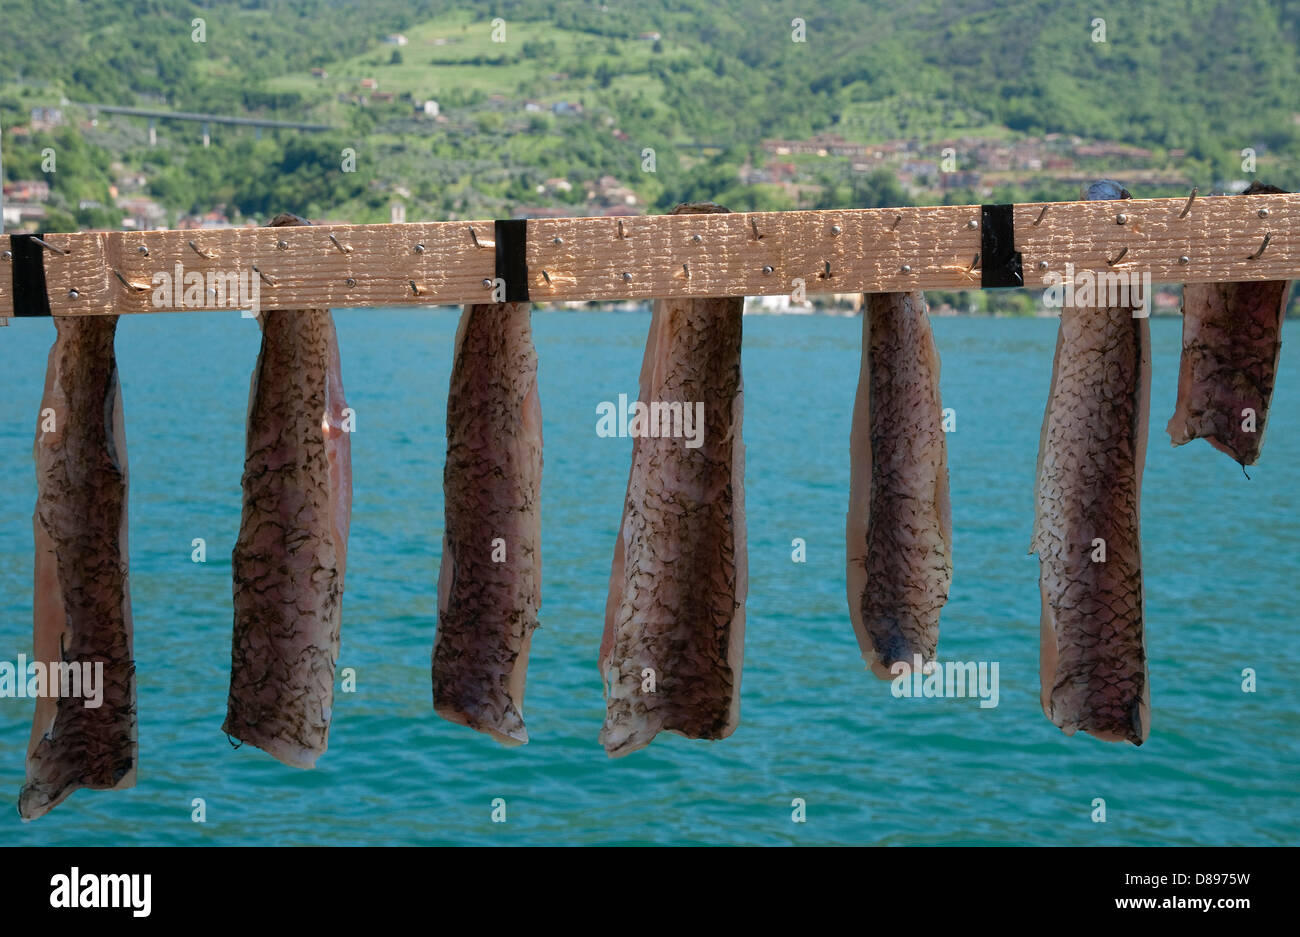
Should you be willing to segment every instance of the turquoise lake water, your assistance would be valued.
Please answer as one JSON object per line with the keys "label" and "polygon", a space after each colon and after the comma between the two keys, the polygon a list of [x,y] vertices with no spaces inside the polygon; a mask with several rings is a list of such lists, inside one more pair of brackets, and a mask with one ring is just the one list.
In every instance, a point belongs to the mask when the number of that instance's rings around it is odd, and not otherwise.
{"label": "turquoise lake water", "polygon": [[[1050,320],[936,319],[944,405],[956,409],[958,430],[949,436],[956,576],[941,625],[941,659],[1000,662],[1000,705],[982,710],[975,699],[897,699],[863,668],[847,614],[843,572],[849,424],[859,365],[860,319],[770,316],[746,319],[744,353],[750,582],[740,727],[730,739],[706,743],[663,734],[646,750],[612,762],[596,741],[604,709],[595,655],[632,441],[595,436],[596,404],[635,392],[648,314],[551,311],[534,315],[544,426],[542,627],[534,639],[525,710],[531,743],[512,750],[433,715],[429,673],[441,539],[445,404],[457,309],[336,312],[348,399],[359,421],[352,445],[355,488],[340,666],[357,669],[357,693],[337,695],[329,749],[314,772],[290,769],[248,745],[234,751],[223,734],[231,635],[230,551],[237,536],[248,380],[258,350],[258,327],[235,312],[124,317],[117,331],[130,463],[130,557],[139,693],[139,786],[126,792],[77,792],[46,817],[24,826],[15,812],[32,712],[30,699],[0,700],[0,844],[281,844],[688,843],[711,844],[1294,844],[1300,841],[1300,637],[1294,592],[1300,573],[1295,522],[1300,494],[1300,353],[1287,342],[1261,463],[1250,474],[1200,440],[1175,451],[1163,430],[1175,400],[1180,321],[1154,319],[1152,417],[1142,516],[1153,728],[1142,748],[1062,735],[1039,710],[1037,560],[1029,555],[1035,462],[1057,324]],[[31,448],[53,324],[26,319],[0,332],[0,660],[30,653],[34,482]],[[208,563],[190,562],[193,538],[207,539]],[[807,540],[807,563],[790,561],[794,537]],[[1258,692],[1241,691],[1243,668],[1258,671]],[[194,797],[206,799],[207,823],[190,821]],[[493,799],[506,799],[507,823],[492,823]],[[805,799],[807,823],[791,822],[793,798]],[[1106,823],[1091,821],[1097,797],[1106,800]]]}

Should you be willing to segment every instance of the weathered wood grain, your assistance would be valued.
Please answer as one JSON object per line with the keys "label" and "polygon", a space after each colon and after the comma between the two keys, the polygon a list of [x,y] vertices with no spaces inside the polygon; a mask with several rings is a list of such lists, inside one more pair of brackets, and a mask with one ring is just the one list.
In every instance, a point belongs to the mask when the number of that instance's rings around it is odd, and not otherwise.
{"label": "weathered wood grain", "polygon": [[[790,294],[801,282],[805,293],[903,292],[921,289],[979,288],[979,205],[876,209],[541,219],[528,222],[529,291],[532,302]],[[70,253],[46,253],[46,276],[54,315],[101,315],[174,311],[176,307],[156,304],[154,274],[168,272],[211,274],[256,277],[261,309],[457,304],[490,301],[495,258],[492,221],[208,230],[51,234],[45,239]],[[1116,222],[1121,209],[1107,202],[1026,203],[1014,206],[1016,249],[1022,252],[1025,286],[1042,287],[1050,274],[1065,275],[1067,262],[1077,273],[1149,273],[1153,282],[1214,282],[1300,278],[1300,194],[1198,197],[1185,216],[1186,198],[1124,200],[1125,224]],[[0,319],[12,313],[12,274],[0,263]],[[208,293],[195,308],[239,308]],[[1262,255],[1256,256],[1266,234],[1270,240]]]}

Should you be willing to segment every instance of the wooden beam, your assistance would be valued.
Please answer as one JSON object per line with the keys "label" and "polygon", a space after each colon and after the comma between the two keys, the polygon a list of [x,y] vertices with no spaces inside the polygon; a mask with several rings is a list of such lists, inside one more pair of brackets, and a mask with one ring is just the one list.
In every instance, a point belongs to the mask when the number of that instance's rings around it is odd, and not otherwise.
{"label": "wooden beam", "polygon": [[[533,301],[650,299],[655,297],[788,295],[801,284],[806,294],[980,288],[981,206],[940,206],[884,209],[537,219],[527,222],[528,293]],[[468,303],[489,300],[497,263],[492,221],[273,228],[50,234],[44,240],[67,253],[45,252],[45,273],[51,309],[56,316],[241,308],[240,301],[207,292],[214,281],[225,289],[242,278],[246,295],[255,280],[260,308],[377,307]],[[1189,207],[1186,198],[1019,204],[1013,208],[1015,248],[1022,253],[1024,286],[1039,289],[1067,272],[1149,274],[1153,283],[1300,279],[1300,193],[1197,198]],[[12,275],[0,263],[0,319],[13,314]],[[192,288],[187,303],[184,279],[195,272],[203,277],[202,293]],[[163,274],[175,281],[177,295],[159,293]]]}

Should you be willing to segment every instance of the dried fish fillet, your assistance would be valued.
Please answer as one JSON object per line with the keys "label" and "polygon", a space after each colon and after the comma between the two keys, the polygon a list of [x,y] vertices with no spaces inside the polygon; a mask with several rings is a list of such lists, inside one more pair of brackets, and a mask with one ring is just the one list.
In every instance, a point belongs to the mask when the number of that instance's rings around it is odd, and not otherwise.
{"label": "dried fish fillet", "polygon": [[537,382],[537,359],[531,336],[530,305],[525,303],[467,305],[458,327],[447,413],[448,452],[444,478],[446,524],[438,589],[439,617],[432,659],[434,709],[447,720],[485,732],[506,746],[529,741],[522,714],[527,665],[541,597],[540,490],[543,461],[541,414]]}
{"label": "dried fish fillet", "polygon": [[[234,606],[231,683],[224,732],[264,750],[287,765],[312,769],[327,747],[332,712],[335,668],[340,646],[341,611],[352,496],[351,460],[337,339],[331,314],[327,309],[265,311],[262,315],[262,344],[251,382],[243,488],[244,501],[240,532],[232,557]],[[271,226],[304,223],[292,216],[280,215]]]}
{"label": "dried fish fillet", "polygon": [[[743,474],[741,342],[743,298],[656,300],[640,378],[640,404],[658,405],[656,427],[674,422],[673,403],[683,418],[702,407],[702,436],[693,447],[683,435],[636,435],[625,503],[612,567],[599,665],[606,683],[607,715],[599,737],[608,754],[616,758],[644,747],[661,731],[672,731],[689,738],[720,739],[730,735],[738,724],[747,572]],[[679,206],[673,213],[699,213],[726,210],[708,203]]]}
{"label": "dried fish fillet", "polygon": [[[1144,636],[1140,528],[1140,496],[1148,429],[1150,382],[1149,320],[1133,316],[1134,306],[1062,309],[1049,399],[1042,427],[1037,476],[1035,529],[1031,548],[1040,558],[1041,628],[1040,659],[1041,701],[1046,716],[1069,736],[1080,729],[1103,740],[1142,743],[1149,733],[1149,684]],[[1089,188],[1089,199],[1129,198],[1128,192],[1113,183],[1098,183]]]}
{"label": "dried fish fillet", "polygon": [[[1244,466],[1255,464],[1262,448],[1265,425],[1281,352],[1281,328],[1292,282],[1284,280],[1218,283],[1188,283],[1183,288],[1183,335],[1176,409],[1166,428],[1175,447],[1200,437]],[[1255,183],[1242,194],[1283,193],[1283,189]]]}
{"label": "dried fish fillet", "polygon": [[[56,318],[57,337],[49,356],[41,417],[34,450],[39,495],[33,520],[35,543],[34,656],[47,670],[46,694],[38,698],[27,756],[26,782],[19,796],[19,815],[26,821],[42,816],[78,788],[121,789],[135,785],[137,765],[136,683],[133,656],[133,627],[128,584],[127,513],[128,478],[122,403],[114,350],[117,316]],[[92,699],[90,682],[99,685]]]}
{"label": "dried fish fillet", "polygon": [[934,661],[938,642],[940,613],[947,599],[952,575],[952,533],[946,446],[939,389],[939,361],[922,292],[867,295],[863,316],[862,364],[852,423],[850,503],[847,519],[847,580],[850,614],[863,657],[876,676],[887,679],[895,675],[891,668],[910,671],[918,657],[924,666]]}

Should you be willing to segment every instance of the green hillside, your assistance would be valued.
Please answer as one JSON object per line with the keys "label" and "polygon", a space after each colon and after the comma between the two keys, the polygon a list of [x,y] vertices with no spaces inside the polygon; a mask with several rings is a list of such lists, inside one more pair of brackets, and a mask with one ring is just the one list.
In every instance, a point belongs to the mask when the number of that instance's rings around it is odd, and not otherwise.
{"label": "green hillside", "polygon": [[[206,3],[0,0],[0,104],[6,180],[48,180],[47,228],[115,225],[121,217],[112,197],[133,177],[172,217],[221,208],[230,219],[261,218],[280,209],[357,221],[387,220],[392,202],[403,202],[409,219],[502,216],[527,205],[599,210],[631,190],[638,210],[662,209],[687,198],[718,198],[734,209],[1071,197],[1070,173],[1151,176],[1135,195],[1174,194],[1190,182],[1207,190],[1243,179],[1242,150],[1255,151],[1259,176],[1289,189],[1300,189],[1300,0],[1154,2],[918,0],[905,5],[829,0],[814,4],[760,0],[597,2],[545,0],[468,4],[407,0],[210,0]],[[1054,140],[1054,134],[1144,148],[1134,160],[1062,150],[1069,172],[994,172],[971,162],[972,141]],[[204,149],[197,124],[159,123],[159,145],[150,147],[144,120],[86,112],[81,104],[108,104],[326,123],[337,129],[325,134],[218,127]],[[828,133],[857,144],[911,140],[914,169],[796,153],[778,180],[745,173],[774,161],[763,140],[803,140]],[[959,169],[984,168],[983,185],[946,185],[926,168],[952,139]],[[59,107],[66,122],[46,128],[28,125],[34,107]],[[437,99],[440,118],[415,114],[415,103]],[[58,153],[58,171],[41,172],[45,149]],[[346,148],[356,151],[356,172],[341,171]],[[505,20],[505,42],[493,41],[496,17]],[[204,42],[194,42],[195,18],[203,18]],[[654,150],[654,172],[645,171],[645,148]],[[401,46],[380,41],[394,32],[406,38]],[[800,16],[806,41],[791,41]]]}

